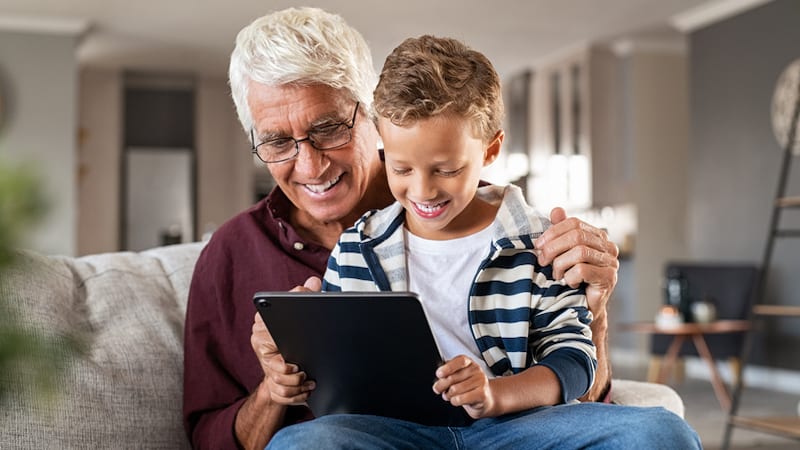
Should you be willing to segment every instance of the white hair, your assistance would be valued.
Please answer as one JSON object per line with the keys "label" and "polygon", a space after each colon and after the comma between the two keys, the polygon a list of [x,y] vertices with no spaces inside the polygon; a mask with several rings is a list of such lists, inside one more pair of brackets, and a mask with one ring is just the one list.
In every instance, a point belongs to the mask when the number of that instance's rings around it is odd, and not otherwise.
{"label": "white hair", "polygon": [[231,56],[229,70],[229,81],[232,95],[240,122],[247,133],[254,125],[247,99],[250,81],[272,86],[288,84],[303,85],[323,84],[347,92],[355,101],[359,101],[366,112],[372,118],[372,93],[377,81],[377,77],[369,48],[361,34],[346,23],[342,17],[317,8],[304,7],[285,9],[262,16],[240,31],[236,39],[236,44]]}

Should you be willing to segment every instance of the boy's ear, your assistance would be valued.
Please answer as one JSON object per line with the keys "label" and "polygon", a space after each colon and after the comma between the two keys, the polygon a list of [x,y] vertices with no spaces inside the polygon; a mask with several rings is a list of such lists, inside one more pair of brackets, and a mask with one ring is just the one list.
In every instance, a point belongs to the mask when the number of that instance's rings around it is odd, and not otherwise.
{"label": "boy's ear", "polygon": [[489,143],[485,150],[484,155],[484,161],[483,165],[487,166],[496,160],[499,154],[502,143],[504,139],[504,130],[499,130],[492,139]]}

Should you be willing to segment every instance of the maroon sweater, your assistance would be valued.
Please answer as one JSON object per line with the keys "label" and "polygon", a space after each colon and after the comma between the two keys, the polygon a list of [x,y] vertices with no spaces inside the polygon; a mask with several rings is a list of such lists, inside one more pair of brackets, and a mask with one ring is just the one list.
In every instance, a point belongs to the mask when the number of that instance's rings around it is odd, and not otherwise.
{"label": "maroon sweater", "polygon": [[[185,428],[194,449],[238,449],[234,431],[234,421],[238,410],[248,395],[256,389],[264,375],[250,343],[253,319],[256,311],[252,302],[253,294],[258,291],[285,291],[302,284],[310,276],[322,276],[331,250],[302,239],[289,224],[289,200],[277,188],[265,199],[231,219],[216,231],[200,255],[195,268],[188,299],[184,339],[184,394],[183,411]],[[311,417],[307,407],[291,407],[286,416],[287,424]]]}

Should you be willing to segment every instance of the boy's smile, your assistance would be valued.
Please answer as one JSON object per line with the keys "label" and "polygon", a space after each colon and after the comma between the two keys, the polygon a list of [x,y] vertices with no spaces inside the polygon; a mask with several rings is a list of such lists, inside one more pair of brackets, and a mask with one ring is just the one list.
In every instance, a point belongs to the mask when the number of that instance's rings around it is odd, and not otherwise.
{"label": "boy's smile", "polygon": [[439,203],[430,205],[412,202],[415,212],[421,216],[431,219],[436,217],[443,213],[445,208],[449,203],[449,201]]}

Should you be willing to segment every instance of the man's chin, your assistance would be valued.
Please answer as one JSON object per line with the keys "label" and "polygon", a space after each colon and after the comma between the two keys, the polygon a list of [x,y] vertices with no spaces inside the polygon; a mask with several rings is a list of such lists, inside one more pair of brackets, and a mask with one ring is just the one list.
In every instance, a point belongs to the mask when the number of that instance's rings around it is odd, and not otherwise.
{"label": "man's chin", "polygon": [[307,203],[305,211],[313,220],[319,223],[325,223],[340,222],[350,215],[355,207],[355,205],[343,200],[339,200],[335,201],[327,201]]}

